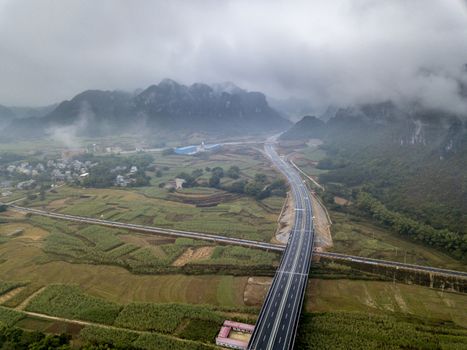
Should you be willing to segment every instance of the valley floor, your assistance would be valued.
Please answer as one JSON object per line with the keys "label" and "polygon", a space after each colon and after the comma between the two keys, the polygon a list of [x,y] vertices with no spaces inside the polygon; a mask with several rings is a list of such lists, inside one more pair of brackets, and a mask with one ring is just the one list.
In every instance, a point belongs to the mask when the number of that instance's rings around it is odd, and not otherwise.
{"label": "valley floor", "polygon": [[[77,224],[7,211],[0,215],[0,323],[27,329],[55,333],[66,332],[73,335],[75,346],[98,341],[111,341],[122,347],[136,346],[146,349],[215,349],[214,336],[225,318],[254,323],[280,258],[278,254],[239,247],[221,246],[198,241],[146,235],[119,229]],[[467,344],[467,295],[378,280],[359,279],[350,274],[335,279],[331,276],[310,279],[297,342],[300,349],[322,348],[338,349],[346,347],[339,339],[348,341],[348,349],[379,348],[383,344],[389,344],[387,348],[424,348],[418,340],[423,338],[427,348],[462,349],[461,344]],[[151,186],[135,189],[89,189],[65,186],[41,199],[29,200],[28,205],[58,212],[167,227],[196,230],[266,241],[272,240],[278,224],[278,216],[284,204],[284,198],[275,196],[260,200],[245,196],[230,196],[217,189],[195,187],[170,195],[157,185],[173,177],[186,163],[192,170],[200,167],[235,164],[243,155],[217,155],[212,161],[169,158],[164,160],[172,170],[161,178],[154,178]],[[331,228],[332,248],[328,238],[326,248],[331,251],[467,271],[464,264],[438,251],[407,240],[365,218],[334,210],[329,213],[333,224]],[[250,155],[244,160],[242,171],[250,177],[268,166],[264,160]],[[200,207],[183,201],[202,200],[220,199],[218,206]],[[296,162],[313,175],[314,167],[299,157]],[[319,212],[321,230],[326,231],[326,212]],[[310,151],[305,154],[308,160],[323,157],[320,152]]]}

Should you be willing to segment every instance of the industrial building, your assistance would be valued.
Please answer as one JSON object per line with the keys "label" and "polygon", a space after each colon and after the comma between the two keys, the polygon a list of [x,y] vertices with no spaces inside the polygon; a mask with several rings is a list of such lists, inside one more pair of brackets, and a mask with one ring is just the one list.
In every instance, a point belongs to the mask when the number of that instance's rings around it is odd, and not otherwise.
{"label": "industrial building", "polygon": [[203,152],[213,151],[218,149],[222,146],[219,144],[206,144],[202,141],[201,145],[193,145],[175,148],[174,151],[176,154],[185,155],[193,155],[198,153]]}

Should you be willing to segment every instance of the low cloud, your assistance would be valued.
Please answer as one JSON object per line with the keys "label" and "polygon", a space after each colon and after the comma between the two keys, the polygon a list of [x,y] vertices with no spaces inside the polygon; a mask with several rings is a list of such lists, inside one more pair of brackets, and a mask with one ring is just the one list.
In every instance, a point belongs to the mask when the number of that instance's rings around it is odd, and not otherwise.
{"label": "low cloud", "polygon": [[47,129],[46,133],[50,139],[59,144],[70,149],[76,149],[81,147],[82,145],[79,139],[79,134],[87,130],[90,125],[93,125],[94,114],[86,103],[83,103],[80,108],[80,112],[75,122],[69,125],[59,126],[53,126]]}
{"label": "low cloud", "polygon": [[460,0],[400,0],[386,1],[352,0],[316,1],[311,0],[283,1],[258,0],[204,1],[140,1],[106,0],[90,2],[75,0],[66,1],[0,0],[0,103],[30,105],[56,102],[89,88],[130,90],[147,86],[169,76],[183,83],[232,81],[245,88],[259,90],[277,98],[295,96],[310,100],[317,108],[390,99],[401,102],[416,101],[431,107],[461,112],[466,110],[466,103],[458,96],[459,82],[467,83],[465,68],[467,61],[467,4]]}

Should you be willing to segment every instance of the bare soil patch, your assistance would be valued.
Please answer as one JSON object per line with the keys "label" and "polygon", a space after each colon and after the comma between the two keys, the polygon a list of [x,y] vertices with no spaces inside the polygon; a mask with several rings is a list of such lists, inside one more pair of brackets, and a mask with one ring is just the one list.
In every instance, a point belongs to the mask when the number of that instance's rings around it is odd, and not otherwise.
{"label": "bare soil patch", "polygon": [[211,256],[213,252],[215,247],[209,246],[205,247],[196,248],[189,248],[179,257],[173,262],[172,266],[179,266],[177,267],[183,266],[190,262],[195,261],[207,259]]}
{"label": "bare soil patch", "polygon": [[244,301],[245,305],[250,306],[261,306],[269,288],[272,282],[272,277],[249,277],[247,284],[244,291]]}
{"label": "bare soil patch", "polygon": [[351,204],[351,202],[341,197],[335,196],[334,199],[334,201],[336,204],[346,206]]}
{"label": "bare soil patch", "polygon": [[321,250],[325,250],[333,246],[333,242],[330,229],[331,225],[331,222],[325,207],[316,195],[312,194],[312,206],[314,219],[315,235],[315,247]]}
{"label": "bare soil patch", "polygon": [[59,199],[51,201],[48,205],[49,208],[54,209],[60,209],[67,205],[68,198],[61,198],[63,199]]}
{"label": "bare soil patch", "polygon": [[229,335],[229,338],[246,342],[247,343],[248,343],[251,337],[251,335],[252,334],[235,331],[232,330]]}
{"label": "bare soil patch", "polygon": [[24,218],[26,214],[27,213],[20,212],[18,211],[8,210],[6,211],[1,213],[2,216],[12,218]]}
{"label": "bare soil patch", "polygon": [[15,296],[25,288],[26,287],[18,287],[0,296],[0,304],[2,304],[9,300]]}
{"label": "bare soil patch", "polygon": [[295,218],[295,204],[293,198],[288,191],[287,197],[281,212],[279,216],[278,223],[278,228],[276,232],[275,236],[272,243],[279,243],[286,244],[288,240],[290,232],[291,232]]}

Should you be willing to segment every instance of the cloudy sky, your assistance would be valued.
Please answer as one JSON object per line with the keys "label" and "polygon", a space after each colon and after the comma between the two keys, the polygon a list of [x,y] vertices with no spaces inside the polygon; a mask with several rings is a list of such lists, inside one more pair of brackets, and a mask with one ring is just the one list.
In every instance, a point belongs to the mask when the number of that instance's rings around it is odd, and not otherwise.
{"label": "cloudy sky", "polygon": [[467,81],[463,70],[467,61],[467,4],[461,0],[335,0],[331,1],[215,0],[166,1],[142,0],[0,0],[0,105],[43,105],[69,98],[81,91],[89,88],[131,90],[155,83],[167,77],[186,83],[231,81],[242,87],[262,91],[274,97],[295,96],[308,99],[315,105],[344,104],[375,101],[388,98],[400,101],[417,100],[432,106],[462,110],[466,107],[457,94],[458,80]]}

